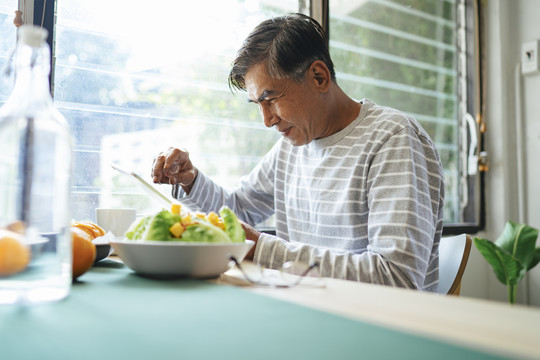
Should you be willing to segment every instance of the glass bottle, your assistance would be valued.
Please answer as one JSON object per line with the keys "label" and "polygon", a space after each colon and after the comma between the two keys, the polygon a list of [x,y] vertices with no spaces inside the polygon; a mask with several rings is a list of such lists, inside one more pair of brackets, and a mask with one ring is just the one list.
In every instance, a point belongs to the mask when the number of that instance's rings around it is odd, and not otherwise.
{"label": "glass bottle", "polygon": [[[70,199],[73,141],[66,120],[54,106],[49,89],[50,50],[46,40],[48,31],[32,25],[23,25],[19,30],[17,46],[14,55],[15,83],[10,97],[0,109],[0,230],[7,228],[18,229],[21,237],[16,237],[30,253],[30,259],[23,269],[13,274],[0,274],[0,303],[35,303],[62,299],[68,295],[71,287],[71,257],[72,253]],[[0,254],[5,259],[16,258],[20,253]],[[0,247],[4,252],[13,250]]]}

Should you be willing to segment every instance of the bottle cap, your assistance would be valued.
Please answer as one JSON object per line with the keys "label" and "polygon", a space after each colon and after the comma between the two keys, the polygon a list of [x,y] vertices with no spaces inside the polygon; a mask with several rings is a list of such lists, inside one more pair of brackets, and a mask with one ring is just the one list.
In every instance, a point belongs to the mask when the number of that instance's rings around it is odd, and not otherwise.
{"label": "bottle cap", "polygon": [[32,47],[40,47],[43,42],[47,39],[48,34],[47,30],[34,25],[27,25],[25,24],[19,28],[19,40],[20,42]]}

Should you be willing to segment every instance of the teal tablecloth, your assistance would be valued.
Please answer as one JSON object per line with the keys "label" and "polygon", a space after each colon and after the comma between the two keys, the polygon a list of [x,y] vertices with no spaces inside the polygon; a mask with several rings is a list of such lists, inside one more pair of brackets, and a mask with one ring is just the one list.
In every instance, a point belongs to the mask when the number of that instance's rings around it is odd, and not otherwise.
{"label": "teal tablecloth", "polygon": [[110,261],[104,261],[82,276],[67,299],[59,302],[28,307],[0,306],[0,360],[32,359],[153,359],[235,359],[304,359],[308,360],[325,359],[460,359],[501,359],[496,356],[352,320],[252,293],[240,288],[213,284],[200,280],[157,280],[140,277],[121,264]]}

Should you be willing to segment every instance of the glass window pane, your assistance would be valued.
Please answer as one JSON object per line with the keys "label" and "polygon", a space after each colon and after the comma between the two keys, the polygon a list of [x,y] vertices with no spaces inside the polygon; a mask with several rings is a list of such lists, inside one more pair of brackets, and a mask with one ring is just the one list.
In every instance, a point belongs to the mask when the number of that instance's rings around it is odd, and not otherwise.
{"label": "glass window pane", "polygon": [[[76,140],[76,155],[73,200],[73,216],[78,219],[93,219],[95,207],[136,207],[140,213],[152,212],[163,205],[152,201],[132,179],[118,173],[110,167],[111,162],[136,172],[149,181],[153,157],[170,146],[187,148],[195,164],[203,171],[225,186],[237,185],[240,177],[250,171],[280,136],[263,125],[256,106],[249,106],[243,93],[230,94],[227,79],[232,60],[245,37],[262,19],[299,10],[298,0],[252,1],[232,0],[193,1],[161,0],[150,1],[142,0],[81,0],[75,1],[59,0],[57,5],[56,50],[54,93],[56,105],[69,121]],[[170,186],[160,186],[160,190],[169,196]]]}
{"label": "glass window pane", "polygon": [[0,107],[6,101],[13,87],[13,71],[8,76],[6,73],[11,54],[15,47],[16,43],[16,33],[17,29],[14,24],[15,11],[18,9],[18,0],[0,0],[0,82]]}
{"label": "glass window pane", "polygon": [[437,147],[445,170],[445,223],[459,223],[459,183],[458,116],[456,44],[456,14],[454,1],[410,1],[405,4],[401,1],[374,0],[364,1],[332,0],[330,4],[330,50],[335,64],[337,80],[346,92],[357,99],[368,98],[381,105],[390,106],[409,113],[417,119],[431,136]]}

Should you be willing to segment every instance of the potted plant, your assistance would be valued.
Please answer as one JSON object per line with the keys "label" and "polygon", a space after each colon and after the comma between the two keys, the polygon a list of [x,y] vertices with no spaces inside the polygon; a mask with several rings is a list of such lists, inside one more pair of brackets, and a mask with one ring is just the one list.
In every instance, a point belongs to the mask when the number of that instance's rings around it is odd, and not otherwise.
{"label": "potted plant", "polygon": [[508,300],[511,304],[515,304],[517,285],[528,271],[538,264],[540,260],[540,247],[536,247],[536,240],[538,236],[538,229],[529,226],[508,221],[498,239],[494,242],[486,239],[478,238],[474,238],[474,244],[486,260],[492,267],[498,280],[507,286],[508,292]]}

